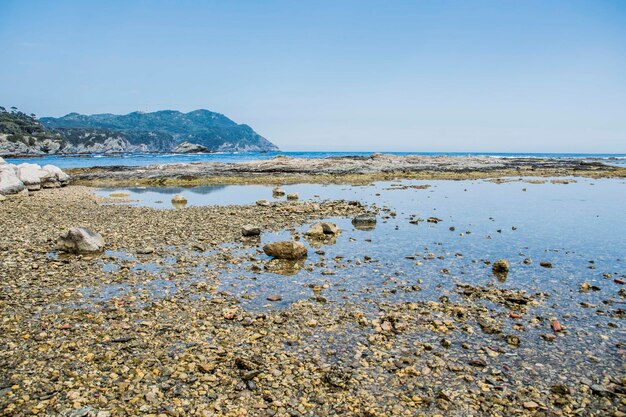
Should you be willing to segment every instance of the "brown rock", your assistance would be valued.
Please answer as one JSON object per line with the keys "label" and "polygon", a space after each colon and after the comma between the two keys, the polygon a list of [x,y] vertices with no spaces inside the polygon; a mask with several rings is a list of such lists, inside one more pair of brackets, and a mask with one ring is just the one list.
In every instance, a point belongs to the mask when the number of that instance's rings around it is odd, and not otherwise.
{"label": "brown rock", "polygon": [[275,242],[266,244],[263,248],[265,254],[274,258],[279,259],[285,259],[292,260],[301,259],[306,257],[308,252],[306,248],[302,243],[293,241],[282,241],[280,242]]}

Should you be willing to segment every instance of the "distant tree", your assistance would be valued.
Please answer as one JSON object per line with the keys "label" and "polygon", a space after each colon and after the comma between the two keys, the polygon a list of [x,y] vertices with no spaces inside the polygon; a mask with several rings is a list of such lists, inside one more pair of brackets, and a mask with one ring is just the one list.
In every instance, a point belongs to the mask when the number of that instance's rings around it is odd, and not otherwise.
{"label": "distant tree", "polygon": [[32,113],[30,115],[31,118],[36,118],[36,114]]}
{"label": "distant tree", "polygon": [[6,112],[6,108],[2,106],[0,106],[0,112],[6,113],[4,112]]}

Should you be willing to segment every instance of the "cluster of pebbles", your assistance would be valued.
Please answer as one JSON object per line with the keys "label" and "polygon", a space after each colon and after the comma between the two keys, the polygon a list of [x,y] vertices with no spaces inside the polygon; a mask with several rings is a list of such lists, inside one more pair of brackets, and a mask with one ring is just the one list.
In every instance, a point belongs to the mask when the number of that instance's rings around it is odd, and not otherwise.
{"label": "cluster of pebbles", "polygon": [[[311,288],[311,296],[281,308],[270,308],[280,297],[268,298],[268,307],[260,312],[244,309],[236,296],[220,287],[220,271],[249,263],[263,274],[259,259],[262,250],[257,232],[274,231],[314,222],[308,236],[330,244],[340,232],[335,225],[315,220],[342,217],[354,219],[354,227],[373,228],[377,219],[357,202],[339,201],[315,203],[292,200],[240,207],[192,207],[179,210],[159,210],[121,205],[105,205],[86,188],[73,186],[42,191],[29,198],[6,200],[0,213],[3,230],[0,236],[0,308],[0,411],[1,415],[122,416],[276,416],[555,415],[626,416],[626,381],[623,368],[600,372],[594,379],[577,377],[577,369],[565,369],[556,362],[525,362],[524,357],[537,357],[537,345],[529,345],[518,335],[537,327],[551,336],[543,348],[550,350],[574,330],[537,317],[533,310],[549,302],[549,294],[459,283],[455,292],[432,300],[407,302],[388,298],[377,303],[375,311],[354,299],[331,303],[321,296],[325,288]],[[58,236],[79,224],[103,235],[107,253],[66,254],[55,251]],[[256,255],[237,256],[224,244],[232,241],[256,249]],[[116,268],[104,269],[111,262]],[[123,287],[133,291],[114,291]]]}

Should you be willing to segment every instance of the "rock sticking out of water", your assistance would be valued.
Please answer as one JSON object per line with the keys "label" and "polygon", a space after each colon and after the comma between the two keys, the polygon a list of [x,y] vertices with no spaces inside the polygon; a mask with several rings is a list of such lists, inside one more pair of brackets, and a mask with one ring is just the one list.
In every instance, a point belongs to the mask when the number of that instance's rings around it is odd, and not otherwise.
{"label": "rock sticking out of water", "polygon": [[278,187],[277,187],[272,190],[272,194],[274,198],[284,197],[286,193],[285,192],[282,188]]}
{"label": "rock sticking out of water", "polygon": [[319,238],[323,238],[329,235],[336,235],[340,233],[340,230],[336,224],[327,222],[317,222],[304,234],[310,237]]}
{"label": "rock sticking out of water", "polygon": [[180,194],[176,194],[172,197],[171,202],[174,204],[186,204],[187,202],[187,198],[184,196]]}
{"label": "rock sticking out of water", "polygon": [[510,267],[508,260],[504,259],[499,259],[493,263],[492,269],[495,274],[500,275],[504,275],[508,274]]}
{"label": "rock sticking out of water", "polygon": [[279,259],[295,260],[305,258],[308,252],[306,248],[302,243],[293,241],[281,241],[279,242],[269,243],[264,246],[263,250],[265,254],[274,258]]}
{"label": "rock sticking out of water", "polygon": [[375,215],[370,213],[364,213],[353,218],[352,223],[355,228],[364,230],[373,229],[376,225],[377,221]]}

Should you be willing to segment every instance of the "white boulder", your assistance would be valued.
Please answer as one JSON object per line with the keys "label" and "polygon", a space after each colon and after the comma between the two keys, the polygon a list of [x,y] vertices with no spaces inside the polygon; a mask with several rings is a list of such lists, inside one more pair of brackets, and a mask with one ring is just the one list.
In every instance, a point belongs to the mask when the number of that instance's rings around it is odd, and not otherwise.
{"label": "white boulder", "polygon": [[0,194],[4,195],[13,194],[20,192],[26,188],[23,182],[19,179],[14,170],[12,165],[6,164],[0,166]]}
{"label": "white boulder", "polygon": [[42,167],[42,170],[46,171],[56,177],[56,179],[61,185],[65,185],[69,182],[70,176],[64,172],[59,168],[57,166],[51,165],[49,164]]}
{"label": "white boulder", "polygon": [[17,166],[17,174],[18,178],[22,181],[29,191],[35,191],[41,189],[42,183],[43,178],[50,177],[50,173],[41,169],[41,167],[37,164],[24,163]]}

